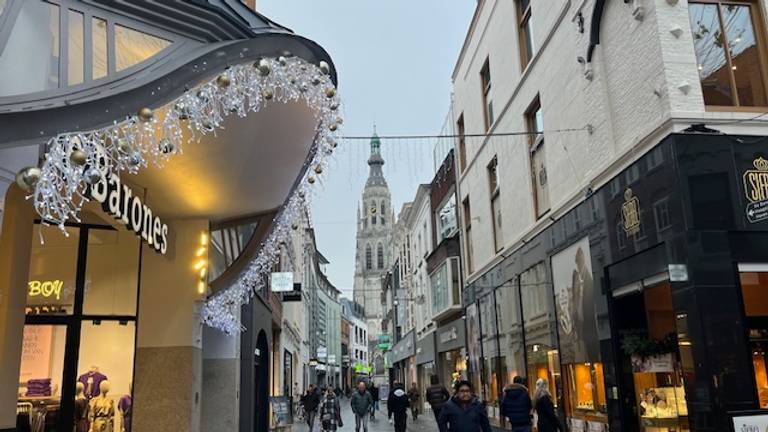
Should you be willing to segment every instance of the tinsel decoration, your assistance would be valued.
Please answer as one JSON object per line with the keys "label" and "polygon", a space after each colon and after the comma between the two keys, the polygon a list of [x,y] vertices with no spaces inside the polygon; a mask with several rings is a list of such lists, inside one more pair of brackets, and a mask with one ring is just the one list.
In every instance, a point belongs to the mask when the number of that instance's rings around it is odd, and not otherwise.
{"label": "tinsel decoration", "polygon": [[[314,140],[306,162],[303,177],[274,220],[271,230],[255,258],[235,285],[207,299],[200,314],[203,322],[228,334],[241,332],[244,328],[238,317],[241,306],[248,303],[255,293],[265,288],[267,274],[277,261],[280,242],[289,234],[294,222],[308,205],[307,199],[317,174],[311,167],[322,166],[337,142],[339,100],[326,63],[315,65],[296,57],[283,56],[279,59],[264,58],[255,63],[233,65],[216,77],[185,93],[175,100],[159,108],[142,107],[132,116],[101,129],[84,132],[64,133],[48,140],[43,166],[39,169],[30,167],[19,178],[20,183],[34,188],[32,195],[35,209],[46,223],[58,225],[66,235],[65,224],[70,220],[80,221],[79,215],[86,200],[87,187],[112,171],[135,173],[151,164],[161,167],[171,156],[182,153],[184,141],[199,143],[201,137],[222,128],[225,117],[233,114],[243,118],[250,112],[257,112],[268,103],[280,102],[287,103],[304,101],[313,111],[317,124]],[[320,85],[309,85],[319,79]],[[183,130],[189,132],[185,141]]]}

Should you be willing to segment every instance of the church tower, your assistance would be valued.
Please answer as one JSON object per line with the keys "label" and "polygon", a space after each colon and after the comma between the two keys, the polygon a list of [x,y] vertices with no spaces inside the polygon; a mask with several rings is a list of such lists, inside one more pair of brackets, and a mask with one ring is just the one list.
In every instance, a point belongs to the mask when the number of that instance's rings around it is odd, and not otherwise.
{"label": "church tower", "polygon": [[369,342],[375,342],[381,333],[384,310],[382,299],[383,277],[392,264],[392,250],[391,245],[394,220],[394,213],[392,209],[390,192],[382,170],[384,163],[381,153],[381,141],[375,132],[370,142],[369,173],[358,209],[357,220],[356,251],[356,266],[353,290],[355,301],[364,307],[366,321],[368,325]]}

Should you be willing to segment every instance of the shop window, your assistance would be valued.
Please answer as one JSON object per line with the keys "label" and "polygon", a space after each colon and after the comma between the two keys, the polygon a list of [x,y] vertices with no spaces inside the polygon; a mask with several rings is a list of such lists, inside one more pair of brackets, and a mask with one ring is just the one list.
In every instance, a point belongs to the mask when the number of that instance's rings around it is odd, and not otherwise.
{"label": "shop window", "polygon": [[17,424],[30,424],[30,420],[40,423],[52,424],[59,414],[62,395],[66,340],[66,325],[32,325],[24,325],[17,407]]}
{"label": "shop window", "polygon": [[107,36],[107,21],[99,18],[93,17],[91,26],[92,38],[92,76],[94,80],[106,77],[108,72],[108,59]]}
{"label": "shop window", "polygon": [[535,49],[533,41],[533,32],[531,18],[531,0],[517,0],[518,30],[518,34],[520,54],[522,69],[526,68],[532,59],[535,53]]}
{"label": "shop window", "polygon": [[450,196],[439,209],[437,213],[438,239],[438,245],[444,239],[449,237],[455,234],[458,228],[458,225],[456,209],[456,198],[455,194],[451,194]]}
{"label": "shop window", "polygon": [[766,68],[764,34],[757,1],[716,1],[689,2],[689,15],[699,73],[705,104],[709,106],[734,107],[768,107],[765,79]]}
{"label": "shop window", "polygon": [[170,41],[142,32],[117,24],[115,26],[115,44],[116,70],[120,71],[149,59],[170,45]]}
{"label": "shop window", "polygon": [[[743,305],[749,332],[749,339],[752,361],[754,380],[760,408],[768,410],[768,341],[768,325],[765,324],[768,320],[768,272],[742,271],[740,277]],[[767,265],[764,270],[768,270]]]}
{"label": "shop window", "polygon": [[669,204],[669,200],[665,198],[661,200],[654,203],[654,213],[657,232],[661,232],[671,227],[672,224],[671,219]]}
{"label": "shop window", "polygon": [[500,357],[501,369],[505,372],[500,378],[501,389],[512,383],[515,376],[526,377],[525,354],[523,339],[520,298],[518,288],[518,280],[516,279],[495,289],[496,305],[496,318],[498,325],[498,339],[501,353]]}
{"label": "shop window", "polygon": [[536,382],[540,378],[547,380],[556,407],[560,405],[561,395],[557,387],[557,379],[560,375],[560,359],[557,344],[556,325],[552,291],[546,277],[546,266],[543,262],[520,274],[520,284],[523,324],[525,335],[526,367],[528,381],[527,386],[533,392]]}
{"label": "shop window", "polygon": [[489,58],[487,58],[480,72],[484,120],[485,131],[488,131],[494,123],[494,118],[493,103],[491,97],[491,75],[489,62]]}
{"label": "shop window", "polygon": [[502,365],[499,351],[497,327],[495,309],[495,299],[493,295],[486,295],[479,300],[479,310],[481,330],[482,361],[483,379],[483,390],[482,395],[488,407],[488,411],[492,426],[499,426],[502,419],[499,410],[501,391],[500,383],[505,373],[501,368]]}
{"label": "shop window", "polygon": [[496,156],[494,156],[487,168],[489,185],[491,212],[491,217],[493,232],[494,251],[497,252],[503,248],[503,243],[502,214],[500,194],[500,186],[498,168],[498,161]]}
{"label": "shop window", "polygon": [[21,9],[14,23],[4,49],[0,54],[0,96],[9,96],[36,92],[57,88],[59,84],[60,27],[60,11],[59,6],[40,1],[24,1]]}
{"label": "shop window", "polygon": [[459,162],[460,172],[463,173],[466,168],[467,164],[467,158],[465,130],[464,116],[463,113],[459,116],[457,123],[458,147],[459,151]]}
{"label": "shop window", "polygon": [[546,164],[545,143],[543,119],[543,115],[539,95],[535,99],[531,104],[525,114],[525,118],[529,134],[529,158],[531,181],[535,216],[539,218],[550,210],[550,206],[547,169]]}
{"label": "shop window", "polygon": [[[28,285],[27,304],[26,315],[71,315],[74,311],[77,268],[77,259],[79,247],[80,229],[73,227],[66,227],[66,236],[58,228],[46,227],[36,223],[33,228]],[[41,237],[45,239],[45,243],[40,242]]]}
{"label": "shop window", "polygon": [[87,315],[112,315],[123,316],[136,314],[138,279],[138,263],[140,244],[139,237],[124,230],[99,230],[89,230],[89,238],[83,311]]}

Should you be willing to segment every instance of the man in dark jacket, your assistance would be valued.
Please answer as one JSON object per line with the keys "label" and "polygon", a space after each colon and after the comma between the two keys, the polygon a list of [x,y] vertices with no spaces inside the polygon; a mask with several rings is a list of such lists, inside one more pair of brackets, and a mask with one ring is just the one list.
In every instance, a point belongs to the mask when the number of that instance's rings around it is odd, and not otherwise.
{"label": "man in dark jacket", "polygon": [[350,404],[355,417],[356,422],[355,431],[359,432],[362,426],[363,432],[368,432],[368,417],[370,414],[371,407],[373,406],[373,399],[370,393],[366,390],[366,386],[364,382],[360,382],[358,385],[358,390],[354,392],[350,400]]}
{"label": "man in dark jacket", "polygon": [[370,417],[373,421],[375,418],[375,413],[379,408],[379,389],[372,380],[370,383],[370,387],[369,391],[373,399],[373,403],[371,407]]}
{"label": "man in dark jacket", "polygon": [[456,386],[456,394],[447,402],[443,406],[438,419],[438,425],[440,432],[492,432],[487,414],[485,405],[476,398],[472,393],[472,387],[470,381],[460,381]]}
{"label": "man in dark jacket", "polygon": [[390,421],[394,415],[394,428],[395,432],[406,432],[407,416],[407,410],[410,405],[409,397],[405,392],[402,384],[396,383],[394,386],[395,390],[394,391],[387,401],[388,415]]}
{"label": "man in dark jacket", "polygon": [[311,384],[304,395],[301,397],[301,401],[304,407],[307,423],[309,427],[309,432],[312,432],[313,428],[314,421],[317,413],[317,409],[320,402],[320,396],[316,391],[315,386]]}
{"label": "man in dark jacket", "polygon": [[505,389],[505,394],[500,409],[503,416],[507,418],[511,426],[512,432],[531,432],[532,428],[532,420],[531,418],[532,404],[528,389],[524,385],[524,379],[518,375],[513,378],[513,384],[509,386]]}
{"label": "man in dark jacket", "polygon": [[426,399],[431,407],[436,420],[439,418],[440,412],[445,403],[450,399],[450,394],[446,388],[440,383],[437,375],[431,375],[430,380],[431,385],[426,389]]}

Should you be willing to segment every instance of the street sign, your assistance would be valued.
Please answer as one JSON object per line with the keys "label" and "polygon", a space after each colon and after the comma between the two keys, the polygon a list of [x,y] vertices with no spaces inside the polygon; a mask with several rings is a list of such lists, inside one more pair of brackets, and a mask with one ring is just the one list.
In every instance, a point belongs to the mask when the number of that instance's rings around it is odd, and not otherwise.
{"label": "street sign", "polygon": [[317,348],[317,355],[318,359],[323,359],[324,361],[327,357],[327,347],[322,346]]}
{"label": "street sign", "polygon": [[329,355],[328,356],[328,363],[335,364],[336,360],[336,356],[335,354],[331,354]]}
{"label": "street sign", "polygon": [[272,292],[289,292],[293,291],[293,272],[275,272],[271,274],[271,288]]}

